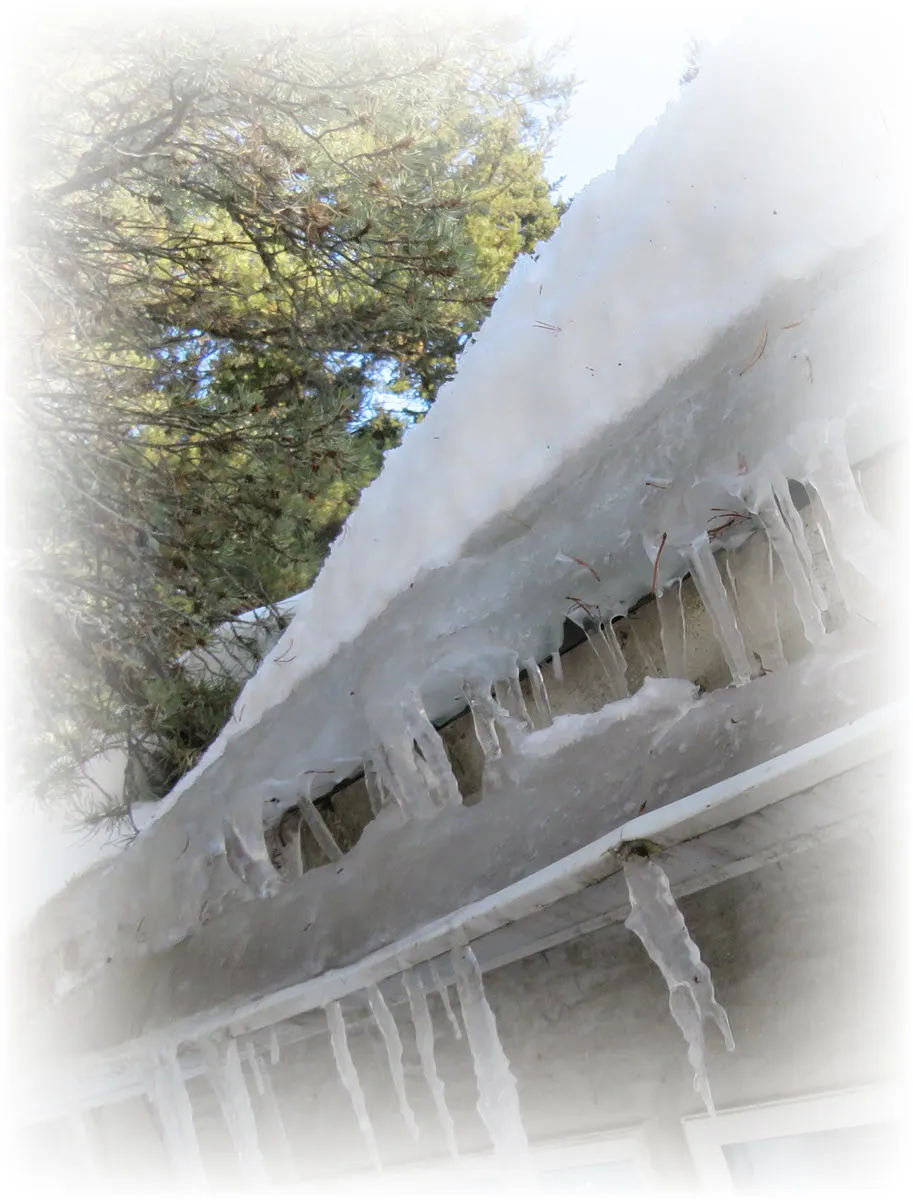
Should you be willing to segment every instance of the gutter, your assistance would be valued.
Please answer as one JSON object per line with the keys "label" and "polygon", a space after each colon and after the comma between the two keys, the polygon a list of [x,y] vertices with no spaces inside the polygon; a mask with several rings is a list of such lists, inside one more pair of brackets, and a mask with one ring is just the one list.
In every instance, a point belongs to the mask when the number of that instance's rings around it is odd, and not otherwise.
{"label": "gutter", "polygon": [[[358,961],[242,1004],[212,1010],[205,1015],[174,1024],[167,1033],[140,1037],[115,1049],[72,1064],[72,1072],[84,1082],[76,1088],[84,1096],[104,1090],[105,1103],[112,1093],[145,1089],[143,1064],[165,1047],[198,1042],[221,1032],[237,1037],[251,1034],[339,1000],[540,911],[609,877],[619,870],[626,847],[638,842],[657,852],[697,838],[888,754],[898,744],[908,706],[896,703],[877,710],[750,769],[627,822],[585,846],[513,884],[423,926]],[[122,1076],[138,1068],[133,1087]]]}

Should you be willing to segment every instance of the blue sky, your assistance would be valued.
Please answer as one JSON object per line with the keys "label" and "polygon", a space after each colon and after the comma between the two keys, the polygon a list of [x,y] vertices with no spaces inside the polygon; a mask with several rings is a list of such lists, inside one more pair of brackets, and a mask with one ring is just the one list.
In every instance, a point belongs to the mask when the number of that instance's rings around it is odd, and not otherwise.
{"label": "blue sky", "polygon": [[571,104],[570,114],[548,168],[555,177],[567,176],[561,191],[568,199],[594,177],[610,169],[640,131],[658,117],[679,92],[678,81],[684,68],[688,45],[692,37],[712,46],[754,5],[738,0],[679,0],[678,4],[660,0],[630,0],[623,4],[608,0],[602,4],[588,4],[580,0],[537,2],[525,6],[530,29],[544,46],[566,36],[572,43],[562,62],[562,70],[573,71],[581,82]]}

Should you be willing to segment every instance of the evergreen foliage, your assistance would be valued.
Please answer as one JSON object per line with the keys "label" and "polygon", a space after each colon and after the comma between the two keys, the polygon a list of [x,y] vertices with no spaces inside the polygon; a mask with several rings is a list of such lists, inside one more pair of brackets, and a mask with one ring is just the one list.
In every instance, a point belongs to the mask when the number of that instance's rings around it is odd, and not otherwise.
{"label": "evergreen foliage", "polygon": [[36,48],[19,84],[26,115],[19,147],[14,249],[21,353],[12,421],[21,452],[14,485],[23,518],[15,547],[16,607],[24,689],[17,706],[25,778],[41,796],[73,796],[91,756],[117,745],[129,751],[127,806],[142,794],[162,795],[191,767],[227,718],[238,683],[213,686],[188,676],[178,661],[223,622],[307,588],[381,458],[452,373],[459,348],[481,321],[515,258],[549,236],[559,215],[542,165],[572,87],[547,62],[527,56],[510,28],[419,30],[387,20],[281,28],[237,24],[68,26],[62,20]]}

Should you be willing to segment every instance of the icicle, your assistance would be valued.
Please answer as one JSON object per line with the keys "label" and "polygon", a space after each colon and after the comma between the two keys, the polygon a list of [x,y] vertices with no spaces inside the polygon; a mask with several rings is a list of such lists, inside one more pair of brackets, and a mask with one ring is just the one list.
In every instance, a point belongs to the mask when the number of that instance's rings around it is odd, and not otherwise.
{"label": "icicle", "polygon": [[333,1001],[325,1009],[332,1047],[340,1079],[348,1092],[354,1109],[359,1127],[367,1145],[372,1162],[377,1171],[383,1171],[382,1163],[373,1128],[368,1114],[364,1095],[356,1068],[349,1050],[344,1019],[339,1002]]}
{"label": "icicle", "polygon": [[223,820],[223,843],[226,860],[233,873],[243,882],[254,896],[263,898],[274,895],[278,889],[279,880],[263,845],[262,853],[255,854],[251,852],[233,821],[226,816]]}
{"label": "icicle", "polygon": [[453,1120],[447,1105],[443,1083],[437,1071],[434,1050],[434,1032],[426,997],[420,982],[413,972],[407,970],[402,977],[406,992],[416,1036],[416,1042],[424,1075],[433,1099],[445,1137],[449,1153],[455,1158],[459,1157]]}
{"label": "icicle", "polygon": [[272,1026],[269,1033],[269,1039],[270,1061],[273,1066],[279,1065],[280,1057],[280,1046],[276,1027]]}
{"label": "icicle", "polygon": [[414,693],[405,713],[407,730],[417,745],[428,770],[426,780],[436,801],[441,807],[462,805],[462,798],[440,735],[429,719],[418,694]]}
{"label": "icicle", "polygon": [[494,694],[495,704],[506,713],[525,734],[535,728],[529,715],[519,682],[519,671],[516,670],[509,680],[497,680],[494,685]]}
{"label": "icicle", "polygon": [[699,949],[691,938],[671,891],[668,879],[660,866],[646,857],[631,855],[622,865],[632,908],[625,924],[641,941],[650,957],[663,974],[670,991],[670,1010],[688,1044],[688,1058],[695,1072],[694,1087],[700,1092],[709,1111],[713,1111],[704,1055],[703,1023],[709,1018],[715,1022],[723,1035],[727,1049],[734,1049],[734,1044],[726,1012],[716,1000],[709,970],[701,959]]}
{"label": "icicle", "polygon": [[343,857],[342,852],[333,835],[311,797],[313,781],[308,779],[304,794],[299,797],[299,805],[302,818],[307,824],[311,832],[323,853],[330,862],[337,862]]}
{"label": "icicle", "polygon": [[681,593],[683,580],[679,579],[670,583],[656,598],[660,622],[661,639],[666,665],[666,674],[668,678],[687,679],[685,660],[685,619]]}
{"label": "icicle", "polygon": [[410,815],[410,809],[396,774],[388,746],[382,742],[376,749],[373,762],[376,770],[381,793],[391,797],[402,814],[406,816]]}
{"label": "icicle", "polygon": [[[504,711],[492,700],[490,687],[465,683],[464,690],[470,708],[475,734],[484,755],[484,761],[482,785],[484,790],[498,786],[502,781],[502,766],[503,752],[497,731],[497,714]],[[504,718],[508,717],[508,713],[504,713]]]}
{"label": "icicle", "polygon": [[744,643],[732,608],[710,546],[708,533],[704,531],[693,543],[690,550],[690,557],[693,570],[692,575],[702,601],[710,616],[719,642],[735,683],[741,685],[751,681],[751,672]]}
{"label": "icicle", "polygon": [[[784,518],[770,483],[765,480],[758,480],[744,488],[742,495],[747,506],[757,514],[770,542],[777,554],[792,589],[792,594],[807,640],[814,645],[820,643],[825,634],[821,611],[816,601],[809,577],[789,527]],[[784,480],[783,485],[786,489],[788,499],[788,486]]]}
{"label": "icicle", "polygon": [[292,841],[290,845],[289,861],[291,865],[293,876],[300,878],[305,874],[305,867],[302,834],[304,821],[303,815],[299,812],[299,819],[295,826]]}
{"label": "icicle", "polygon": [[581,629],[602,667],[610,686],[610,695],[613,700],[621,699],[628,694],[626,679],[626,666],[613,632],[611,642],[597,619],[590,610],[578,605],[567,616]]}
{"label": "icicle", "polygon": [[611,620],[600,627],[599,632],[609,651],[609,656],[611,663],[611,676],[615,689],[620,694],[620,698],[626,697],[630,694],[627,682],[627,664],[621,649],[614,626]]}
{"label": "icicle", "polygon": [[550,659],[555,680],[558,682],[563,682],[563,664],[562,666],[560,650],[552,654]]}
{"label": "icicle", "polygon": [[414,738],[404,730],[384,742],[383,754],[390,773],[391,790],[405,812],[411,817],[425,818],[433,816],[440,810],[430,789],[431,780],[430,767],[426,774],[424,760],[417,760]]}
{"label": "icicle", "polygon": [[175,1050],[170,1049],[161,1053],[153,1060],[151,1098],[161,1123],[166,1149],[169,1159],[182,1180],[197,1187],[205,1187],[207,1183],[194,1124],[192,1105]]}
{"label": "icicle", "polygon": [[516,1083],[499,1037],[494,1016],[486,997],[480,967],[469,946],[450,952],[465,1027],[474,1065],[479,1095],[478,1110],[492,1139],[496,1155],[525,1166],[530,1152],[523,1125]]}
{"label": "icicle", "polygon": [[364,764],[364,776],[366,791],[373,815],[377,816],[384,807],[387,797],[381,775],[374,761],[369,759]]}
{"label": "icicle", "polygon": [[630,615],[629,620],[630,634],[643,664],[645,677],[660,678],[660,672],[655,661],[638,629],[638,618]]}
{"label": "icicle", "polygon": [[782,513],[793,540],[806,573],[814,602],[821,612],[827,609],[827,600],[817,575],[811,550],[806,536],[803,518],[792,498],[788,481],[782,473],[776,471],[771,474],[771,483],[774,497]]}
{"label": "icicle", "polygon": [[886,533],[869,514],[848,459],[841,428],[836,422],[807,430],[804,437],[795,438],[796,445],[807,464],[807,476],[819,499],[827,520],[836,553],[868,581],[883,586],[885,565],[890,561],[891,548]]}
{"label": "icicle", "polygon": [[264,1158],[260,1148],[256,1122],[244,1076],[237,1042],[235,1038],[222,1037],[201,1043],[200,1048],[206,1065],[207,1075],[216,1094],[238,1156],[242,1174],[249,1185],[264,1186],[269,1183],[269,1176]]}
{"label": "icicle", "polygon": [[415,1140],[419,1139],[419,1131],[414,1112],[407,1097],[403,1065],[403,1047],[395,1021],[378,986],[371,986],[368,990],[369,1003],[376,1023],[384,1041],[394,1088],[404,1120]]}
{"label": "icicle", "polygon": [[97,1181],[100,1174],[100,1165],[92,1132],[92,1122],[93,1118],[91,1110],[76,1110],[71,1114],[68,1123],[74,1145],[84,1172],[82,1183],[93,1181]]}
{"label": "icicle", "polygon": [[274,1088],[270,1072],[260,1060],[260,1055],[252,1038],[246,1038],[244,1045],[246,1058],[258,1092],[263,1099],[266,1112],[268,1113],[278,1139],[278,1151],[288,1170],[294,1168],[294,1159],[285,1124]]}
{"label": "icicle", "polygon": [[450,1003],[449,989],[442,979],[435,965],[431,963],[429,967],[431,977],[435,987],[439,994],[456,1040],[462,1040],[462,1031],[457,1018]]}
{"label": "icicle", "polygon": [[[762,669],[767,670],[777,669],[786,665],[780,644],[776,622],[776,608],[775,597],[772,589],[739,588],[732,567],[731,558],[727,556],[725,564],[726,577],[746,644],[760,662]],[[768,541],[760,538],[751,543],[744,553],[753,555],[755,571],[762,565],[759,559],[761,552],[766,556],[772,552]],[[748,563],[749,579],[753,564]]]}
{"label": "icicle", "polygon": [[786,662],[779,621],[776,593],[776,584],[774,566],[773,547],[768,539],[768,579],[770,591],[770,599],[773,631],[775,639],[775,665],[785,666]]}
{"label": "icicle", "polygon": [[256,1049],[251,1038],[246,1038],[243,1043],[244,1054],[258,1093],[261,1097],[265,1095],[265,1084],[264,1079]]}
{"label": "icicle", "polygon": [[524,663],[540,722],[544,726],[552,725],[552,713],[545,682],[538,664],[533,658]]}

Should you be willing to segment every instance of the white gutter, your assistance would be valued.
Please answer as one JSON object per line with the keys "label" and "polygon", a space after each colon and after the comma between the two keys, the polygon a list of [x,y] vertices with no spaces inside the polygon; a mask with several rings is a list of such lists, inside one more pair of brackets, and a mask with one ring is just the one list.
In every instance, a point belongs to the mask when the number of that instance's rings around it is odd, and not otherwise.
{"label": "white gutter", "polygon": [[87,1082],[94,1076],[143,1063],[167,1044],[195,1043],[222,1031],[234,1036],[246,1035],[343,998],[545,908],[604,879],[619,869],[618,853],[626,844],[645,841],[661,849],[688,841],[843,774],[891,751],[897,744],[908,706],[899,702],[880,709],[750,769],[634,819],[567,856],[513,884],[430,923],[353,963],[240,1005],[233,1005],[179,1022],[165,1032],[142,1037],[74,1065],[75,1073]]}

